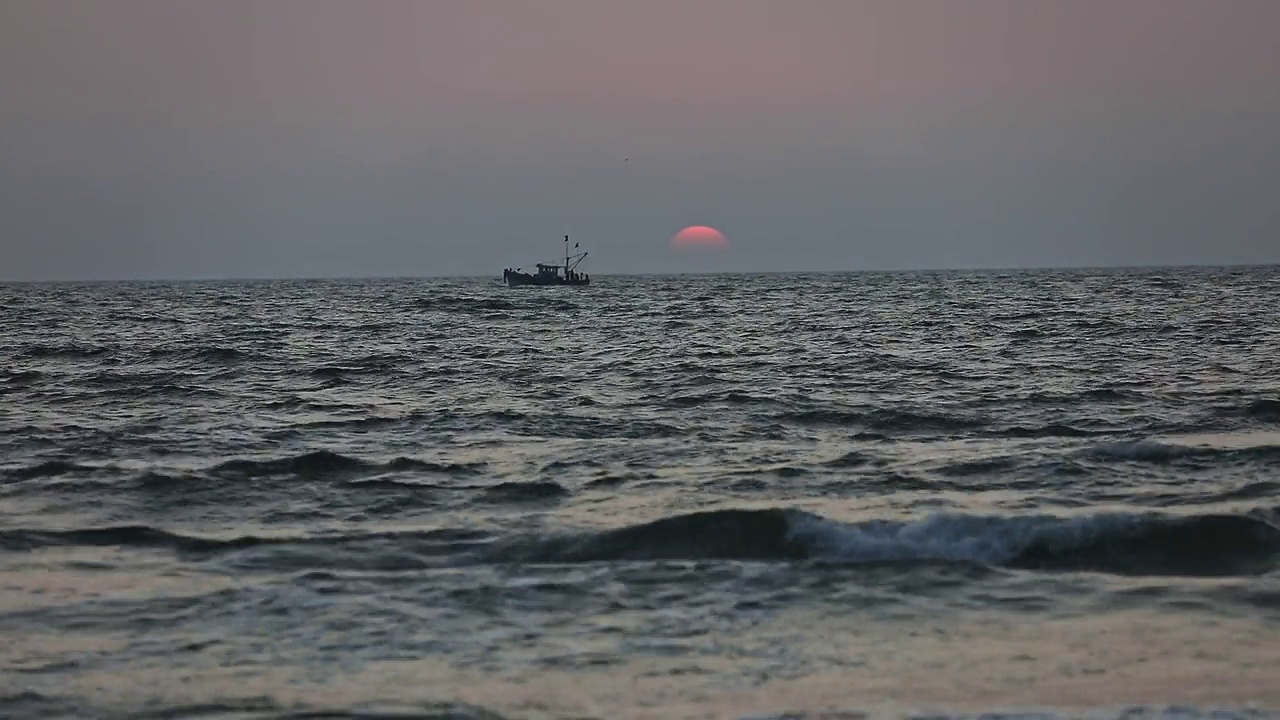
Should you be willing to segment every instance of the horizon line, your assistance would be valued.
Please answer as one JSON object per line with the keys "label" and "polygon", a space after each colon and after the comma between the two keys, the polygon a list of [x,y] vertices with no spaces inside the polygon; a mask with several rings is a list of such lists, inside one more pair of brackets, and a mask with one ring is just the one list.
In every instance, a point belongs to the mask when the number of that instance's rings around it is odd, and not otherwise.
{"label": "horizon line", "polygon": [[[938,273],[984,273],[1159,270],[1268,268],[1280,267],[1279,261],[1248,262],[1090,265],[1065,265],[912,267],[834,270],[827,269],[701,271],[663,271],[612,273],[590,273],[598,277],[693,277],[771,275],[852,275]],[[396,274],[344,275],[277,275],[255,276],[240,275],[173,277],[128,277],[102,278],[80,277],[28,279],[0,279],[2,285],[42,284],[151,283],[218,282],[342,281],[387,280],[452,280],[501,279],[501,274],[444,274],[400,275]]]}

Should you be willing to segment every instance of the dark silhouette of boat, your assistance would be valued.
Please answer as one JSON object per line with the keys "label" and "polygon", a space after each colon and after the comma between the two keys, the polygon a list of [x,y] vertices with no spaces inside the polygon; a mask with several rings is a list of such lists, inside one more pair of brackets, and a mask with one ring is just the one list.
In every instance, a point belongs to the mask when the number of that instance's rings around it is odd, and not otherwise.
{"label": "dark silhouette of boat", "polygon": [[[573,256],[569,255],[569,237],[567,234],[564,238],[565,248],[564,265],[536,263],[537,273],[523,272],[521,268],[503,270],[504,283],[511,287],[567,285],[590,285],[590,275],[577,272],[577,267],[589,252],[585,251]],[[578,242],[572,247],[577,248]]]}

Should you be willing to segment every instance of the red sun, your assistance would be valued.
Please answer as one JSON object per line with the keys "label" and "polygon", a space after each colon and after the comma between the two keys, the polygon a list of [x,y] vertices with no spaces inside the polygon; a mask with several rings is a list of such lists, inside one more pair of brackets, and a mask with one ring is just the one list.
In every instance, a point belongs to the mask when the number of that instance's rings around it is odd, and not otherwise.
{"label": "red sun", "polygon": [[672,237],[670,243],[673,248],[680,249],[719,249],[728,248],[729,242],[725,235],[712,227],[700,225],[687,227]]}

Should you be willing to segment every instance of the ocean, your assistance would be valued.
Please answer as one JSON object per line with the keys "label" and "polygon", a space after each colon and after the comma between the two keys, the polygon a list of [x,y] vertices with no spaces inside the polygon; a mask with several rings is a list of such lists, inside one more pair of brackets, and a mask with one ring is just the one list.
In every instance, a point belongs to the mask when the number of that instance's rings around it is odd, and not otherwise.
{"label": "ocean", "polygon": [[591,287],[504,288],[500,278],[0,284],[0,716],[7,718],[641,718],[1280,717],[1280,268],[648,276],[594,276]]}

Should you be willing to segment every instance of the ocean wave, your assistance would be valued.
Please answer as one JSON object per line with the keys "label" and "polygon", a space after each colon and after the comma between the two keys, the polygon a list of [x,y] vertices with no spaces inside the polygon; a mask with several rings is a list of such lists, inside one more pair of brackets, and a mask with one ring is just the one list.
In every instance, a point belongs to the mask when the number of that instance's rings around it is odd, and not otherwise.
{"label": "ocean wave", "polygon": [[1213,501],[1224,502],[1259,499],[1271,497],[1280,497],[1280,482],[1272,481],[1257,481],[1244,484],[1236,488],[1218,493],[1213,496]]}
{"label": "ocean wave", "polygon": [[760,405],[777,403],[773,398],[760,396],[738,391],[728,391],[726,392],[694,393],[683,395],[649,395],[641,398],[642,403],[657,402],[669,406],[680,408],[691,408],[720,403],[732,405]]}
{"label": "ocean wave", "polygon": [[437,415],[436,421],[440,423],[451,422],[458,430],[490,430],[500,428],[519,436],[583,439],[625,438],[630,439],[654,439],[686,436],[688,432],[684,428],[660,421],[620,418],[616,420],[588,415],[577,415],[564,412],[528,413],[506,410],[464,415],[445,412]]}
{"label": "ocean wave", "polygon": [[1125,389],[1122,383],[1116,383],[1108,386],[1066,393],[1043,391],[1034,391],[1026,394],[1020,399],[1034,404],[1051,405],[1070,403],[1110,402],[1142,399],[1144,395],[1141,391]]}
{"label": "ocean wave", "polygon": [[216,399],[225,397],[228,393],[209,387],[168,383],[139,388],[129,388],[123,387],[110,389],[100,394],[110,397],[118,397],[129,395],[136,397],[171,397]]}
{"label": "ocean wave", "polygon": [[1204,445],[1182,445],[1146,439],[1128,442],[1110,443],[1094,446],[1083,451],[1085,455],[1097,459],[1162,464],[1185,460],[1208,459],[1268,461],[1280,460],[1280,445],[1264,444],[1246,447],[1219,447]]}
{"label": "ocean wave", "polygon": [[18,481],[61,476],[66,475],[81,475],[94,473],[104,469],[61,460],[52,460],[10,470],[6,473],[6,477]]}
{"label": "ocean wave", "polygon": [[403,472],[436,473],[454,475],[474,475],[483,471],[486,467],[486,463],[439,463],[404,457],[398,457],[380,466],[388,471]]}
{"label": "ocean wave", "polygon": [[9,717],[46,717],[77,718],[94,717],[93,713],[83,711],[80,703],[69,699],[46,695],[29,690],[18,692],[8,691],[0,695],[0,708],[4,708],[6,713],[13,713]]}
{"label": "ocean wave", "polygon": [[39,381],[45,374],[36,370],[19,370],[13,371],[5,369],[0,371],[0,382],[12,387],[25,386]]}
{"label": "ocean wave", "polygon": [[59,530],[21,529],[0,530],[0,548],[10,551],[28,551],[47,547],[70,546],[95,547],[123,547],[149,549],[166,549],[186,553],[211,554],[267,546],[329,547],[340,546],[357,546],[376,543],[383,547],[389,543],[402,545],[407,550],[422,552],[427,544],[458,549],[489,538],[488,532],[457,528],[294,536],[268,536],[246,535],[227,538],[212,538],[162,529],[148,525],[120,525]]}
{"label": "ocean wave", "polygon": [[476,298],[445,296],[418,299],[414,304],[419,308],[426,310],[431,310],[451,312],[463,312],[502,311],[515,309],[515,305],[505,300],[494,298]]}
{"label": "ocean wave", "polygon": [[203,362],[227,364],[240,362],[255,357],[255,354],[247,351],[229,347],[212,346],[203,348],[175,347],[164,347],[154,348],[148,352],[149,356],[155,358],[168,358],[173,357]]}
{"label": "ocean wave", "polygon": [[788,539],[809,539],[819,558],[842,562],[865,562],[895,560],[950,560],[1029,570],[1085,571],[1132,575],[1172,575],[1209,576],[1259,573],[1273,568],[1280,559],[1280,528],[1261,518],[1244,515],[1173,515],[1117,513],[1064,518],[1047,515],[1002,517],[941,513],[916,522],[837,523],[814,516],[798,516]]}
{"label": "ocean wave", "polygon": [[157,314],[145,314],[133,312],[111,311],[106,313],[106,318],[112,321],[121,323],[154,324],[162,323],[167,324],[178,324],[182,321],[174,317]]}
{"label": "ocean wave", "polygon": [[[430,557],[447,564],[499,563],[577,563],[674,560],[805,561],[847,565],[951,562],[1017,570],[1204,577],[1261,574],[1280,565],[1280,527],[1262,515],[1178,515],[1113,513],[1078,516],[982,516],[943,512],[920,520],[843,523],[794,509],[773,508],[758,510],[733,509],[700,511],[606,531],[496,538],[483,531],[460,529],[334,534],[287,537],[244,536],[224,539],[204,538],[143,525],[59,530],[14,529],[0,532],[0,549],[19,551],[59,545],[117,546],[168,549],[185,553],[219,553],[263,546],[295,548],[287,563],[294,566],[319,567],[331,566],[426,567]],[[532,483],[521,489],[500,485],[484,490],[525,499],[558,496],[551,483]]]}
{"label": "ocean wave", "polygon": [[976,428],[986,425],[985,419],[962,415],[909,411],[879,408],[864,410],[818,409],[787,411],[773,415],[769,419],[781,422],[815,426],[831,425],[838,426],[857,426],[879,431],[956,431]]}
{"label": "ocean wave", "polygon": [[294,395],[263,403],[260,408],[268,410],[285,411],[313,410],[318,411],[360,411],[370,409],[366,405],[304,398]]}
{"label": "ocean wave", "polygon": [[787,508],[762,510],[714,510],[678,516],[597,534],[510,545],[507,560],[554,562],[681,559],[770,560],[818,560],[841,563],[918,562],[951,561],[1020,569],[1089,571],[1136,575],[1155,574],[1206,576],[1261,572],[1274,567],[1280,556],[1280,528],[1258,517],[1224,515],[1174,516],[1117,514],[1065,519],[1050,516],[1004,517],[940,514],[915,522],[877,521],[849,525]]}
{"label": "ocean wave", "polygon": [[300,476],[314,478],[345,476],[362,472],[437,473],[458,476],[472,475],[484,469],[484,464],[465,464],[439,463],[403,457],[399,457],[384,463],[375,463],[329,451],[316,451],[299,455],[275,459],[257,460],[236,459],[219,464],[208,470],[213,475],[249,478],[272,476]]}
{"label": "ocean wave", "polygon": [[20,358],[29,359],[85,359],[105,356],[111,354],[111,349],[101,346],[95,346],[73,343],[64,344],[33,344],[26,347],[18,354]]}
{"label": "ocean wave", "polygon": [[866,453],[857,451],[850,451],[839,457],[822,463],[827,467],[838,468],[848,468],[861,467],[869,464],[880,465],[884,465],[886,461],[880,458],[873,457]]}
{"label": "ocean wave", "polygon": [[1001,456],[945,464],[938,468],[937,472],[943,476],[952,477],[964,477],[982,475],[997,475],[1016,467],[1018,463],[1017,457]]}
{"label": "ocean wave", "polygon": [[1251,401],[1244,409],[1245,414],[1252,417],[1273,419],[1271,418],[1280,419],[1280,399],[1264,398]]}
{"label": "ocean wave", "polygon": [[383,375],[401,372],[402,362],[384,358],[370,357],[366,358],[356,359],[346,363],[329,365],[314,368],[309,371],[312,376],[324,379],[342,378],[349,374],[366,375]]}
{"label": "ocean wave", "polygon": [[824,493],[840,496],[851,495],[863,496],[868,493],[922,492],[937,494],[955,490],[956,486],[952,483],[919,477],[898,472],[890,472],[857,479],[843,479],[828,483],[823,486]]}
{"label": "ocean wave", "polygon": [[209,380],[199,374],[159,370],[130,372],[118,371],[100,371],[81,379],[79,383],[83,385],[98,388],[95,393],[99,397],[136,399],[142,397],[195,397],[216,398],[225,397],[224,391],[210,387],[190,384],[193,380]]}
{"label": "ocean wave", "polygon": [[791,539],[792,521],[799,516],[793,511],[782,509],[748,510],[731,509],[706,511],[663,518],[652,522],[596,533],[549,538],[519,538],[495,548],[492,559],[505,562],[541,562],[559,563],[681,559],[798,560],[810,557],[810,545]]}
{"label": "ocean wave", "polygon": [[484,489],[484,499],[491,502],[523,502],[559,499],[570,494],[568,490],[558,483],[550,481],[513,482],[507,481]]}
{"label": "ocean wave", "polygon": [[299,431],[325,429],[367,430],[382,427],[397,425],[411,421],[419,417],[416,413],[403,417],[369,416],[345,419],[331,419],[310,421],[297,424],[288,429]]}
{"label": "ocean wave", "polygon": [[367,467],[367,463],[358,459],[327,451],[319,451],[296,456],[270,460],[231,460],[220,464],[210,469],[211,474],[251,477],[278,475],[318,476],[347,473]]}
{"label": "ocean wave", "polygon": [[1089,437],[1110,434],[1117,431],[1111,430],[1091,430],[1077,427],[1067,424],[1053,423],[1040,426],[1025,426],[1019,425],[997,431],[993,434],[1001,437],[1014,438],[1050,438],[1063,437],[1074,438]]}
{"label": "ocean wave", "polygon": [[[453,478],[473,477],[484,472],[487,466],[484,462],[464,463],[437,462],[405,457],[397,457],[385,462],[375,462],[327,451],[317,451],[298,455],[268,459],[237,459],[224,462],[206,469],[203,474],[185,470],[175,474],[158,470],[146,471],[135,478],[136,484],[145,487],[165,487],[190,480],[207,480],[209,476],[226,480],[243,480],[270,477],[298,477],[312,479],[352,480],[363,477],[375,477],[386,480],[389,475],[444,475]],[[120,476],[124,471],[114,466],[87,465],[61,460],[51,460],[7,470],[3,477],[18,481],[74,475],[92,475],[106,473]],[[482,490],[489,486],[471,486]],[[407,486],[413,483],[396,483]]]}

